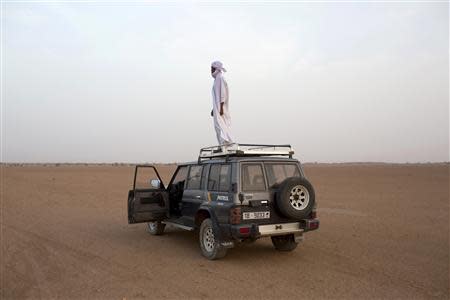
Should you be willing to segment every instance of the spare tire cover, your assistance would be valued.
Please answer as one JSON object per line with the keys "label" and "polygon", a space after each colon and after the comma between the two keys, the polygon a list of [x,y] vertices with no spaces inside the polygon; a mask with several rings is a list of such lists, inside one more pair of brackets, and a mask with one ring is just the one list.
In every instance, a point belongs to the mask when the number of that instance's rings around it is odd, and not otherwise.
{"label": "spare tire cover", "polygon": [[293,219],[307,219],[315,205],[315,193],[312,185],[306,178],[296,177],[291,177],[286,179],[280,184],[275,198],[278,209],[285,217]]}

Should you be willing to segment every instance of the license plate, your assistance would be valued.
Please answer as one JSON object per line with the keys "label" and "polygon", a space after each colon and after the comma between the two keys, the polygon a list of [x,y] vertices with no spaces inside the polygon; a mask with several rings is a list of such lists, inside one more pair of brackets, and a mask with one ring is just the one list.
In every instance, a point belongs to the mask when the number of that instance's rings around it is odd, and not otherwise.
{"label": "license plate", "polygon": [[243,218],[244,220],[255,219],[269,219],[270,217],[270,211],[265,211],[263,212],[244,212],[243,214]]}

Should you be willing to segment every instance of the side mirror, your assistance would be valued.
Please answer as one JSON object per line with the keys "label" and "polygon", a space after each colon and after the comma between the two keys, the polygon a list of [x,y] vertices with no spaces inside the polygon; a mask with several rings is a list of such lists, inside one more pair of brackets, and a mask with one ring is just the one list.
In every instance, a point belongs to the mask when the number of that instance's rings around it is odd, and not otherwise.
{"label": "side mirror", "polygon": [[158,189],[161,187],[161,183],[160,180],[156,179],[152,179],[150,182],[151,186]]}

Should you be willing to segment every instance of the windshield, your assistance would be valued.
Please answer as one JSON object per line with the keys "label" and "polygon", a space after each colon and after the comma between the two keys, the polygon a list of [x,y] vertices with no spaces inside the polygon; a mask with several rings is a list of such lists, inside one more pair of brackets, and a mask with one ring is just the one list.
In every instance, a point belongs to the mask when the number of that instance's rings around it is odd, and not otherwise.
{"label": "windshield", "polygon": [[300,177],[300,171],[297,164],[293,163],[266,163],[265,166],[269,187],[273,187],[275,185],[280,183],[289,177]]}

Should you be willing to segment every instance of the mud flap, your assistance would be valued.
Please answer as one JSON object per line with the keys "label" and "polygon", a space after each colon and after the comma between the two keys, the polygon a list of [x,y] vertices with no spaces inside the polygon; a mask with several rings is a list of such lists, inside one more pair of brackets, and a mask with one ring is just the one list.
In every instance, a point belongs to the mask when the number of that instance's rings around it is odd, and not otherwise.
{"label": "mud flap", "polygon": [[210,218],[211,218],[214,235],[222,246],[226,248],[233,248],[234,246],[234,241],[230,239],[225,238],[225,237],[218,223],[218,221],[214,213],[210,211],[209,210]]}

